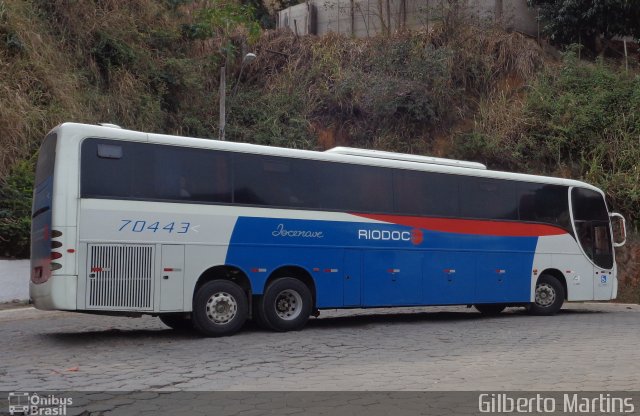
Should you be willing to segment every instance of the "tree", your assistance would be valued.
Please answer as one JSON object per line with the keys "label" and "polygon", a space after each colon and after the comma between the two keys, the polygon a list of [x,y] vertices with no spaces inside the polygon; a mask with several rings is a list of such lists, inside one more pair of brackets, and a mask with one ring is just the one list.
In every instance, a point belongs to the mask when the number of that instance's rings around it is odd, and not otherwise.
{"label": "tree", "polygon": [[617,36],[629,36],[636,37],[640,36],[640,1],[636,0],[528,0],[530,6],[538,6],[540,10],[540,19],[543,25],[543,32],[551,37],[552,41],[561,45],[567,45],[573,43],[579,43],[597,53],[604,53],[609,46],[611,39]]}

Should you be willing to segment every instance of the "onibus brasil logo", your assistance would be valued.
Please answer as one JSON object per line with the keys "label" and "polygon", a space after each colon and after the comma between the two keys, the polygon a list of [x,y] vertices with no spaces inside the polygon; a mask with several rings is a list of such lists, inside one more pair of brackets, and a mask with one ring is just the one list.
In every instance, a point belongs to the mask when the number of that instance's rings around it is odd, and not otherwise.
{"label": "onibus brasil logo", "polygon": [[67,414],[67,407],[73,404],[72,398],[66,397],[60,397],[53,394],[41,395],[37,393],[17,392],[9,393],[8,398],[9,411],[10,415],[51,416],[63,416]]}

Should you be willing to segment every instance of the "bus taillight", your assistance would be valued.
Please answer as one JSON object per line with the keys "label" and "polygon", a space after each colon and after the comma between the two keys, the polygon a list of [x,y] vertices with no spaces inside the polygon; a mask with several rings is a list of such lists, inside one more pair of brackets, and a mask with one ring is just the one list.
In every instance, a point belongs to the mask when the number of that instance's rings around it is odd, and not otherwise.
{"label": "bus taillight", "polygon": [[[52,238],[51,245],[52,250],[50,254],[50,260],[56,260],[62,258],[62,253],[57,251],[53,251],[54,249],[58,249],[62,247],[63,243],[52,239],[62,236],[62,232],[57,230],[51,230],[51,237]],[[50,271],[58,270],[63,267],[61,263],[55,262],[50,262]]]}

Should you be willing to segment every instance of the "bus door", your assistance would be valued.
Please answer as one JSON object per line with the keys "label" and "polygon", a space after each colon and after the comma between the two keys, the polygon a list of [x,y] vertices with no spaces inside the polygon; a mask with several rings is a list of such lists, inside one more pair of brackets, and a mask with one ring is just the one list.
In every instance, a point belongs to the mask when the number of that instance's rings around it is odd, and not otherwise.
{"label": "bus door", "polygon": [[475,285],[476,257],[474,253],[440,251],[430,251],[425,253],[424,262],[423,294],[423,303],[433,305],[473,303],[475,298]]}
{"label": "bus door", "polygon": [[343,272],[344,270],[343,285],[344,290],[343,295],[343,302],[344,306],[361,306],[361,292],[362,256],[362,252],[357,250],[346,250],[345,254]]}
{"label": "bus door", "polygon": [[[610,300],[612,295],[613,285],[613,274],[611,266],[613,263],[613,249],[611,243],[611,239],[609,223],[604,221],[576,221],[576,229],[581,246],[588,257],[592,259],[593,263],[592,271],[593,291],[593,300]],[[609,267],[601,267],[604,265]]]}
{"label": "bus door", "polygon": [[364,254],[363,294],[365,306],[383,306],[416,305],[421,303],[421,273],[422,253],[415,251],[381,250],[371,250]]}
{"label": "bus door", "polygon": [[607,300],[611,299],[613,284],[614,255],[610,227],[610,217],[603,196],[599,193],[593,190],[578,188],[572,188],[571,193],[574,225],[577,239],[585,255],[590,259],[593,266],[593,272],[592,276],[594,300]]}
{"label": "bus door", "polygon": [[184,245],[162,245],[162,266],[160,270],[160,310],[165,311],[179,311],[183,310],[183,292],[184,270]]}

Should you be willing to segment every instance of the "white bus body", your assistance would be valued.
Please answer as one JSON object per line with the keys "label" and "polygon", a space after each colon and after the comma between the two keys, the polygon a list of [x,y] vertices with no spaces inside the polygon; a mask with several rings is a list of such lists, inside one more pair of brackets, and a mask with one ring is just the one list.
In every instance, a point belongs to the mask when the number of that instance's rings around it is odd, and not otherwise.
{"label": "white bus body", "polygon": [[33,204],[31,297],[37,308],[102,313],[160,315],[169,326],[194,325],[207,335],[235,332],[251,316],[268,327],[280,330],[300,328],[317,309],[422,305],[475,304],[482,312],[497,312],[507,305],[524,305],[541,314],[554,314],[564,301],[607,300],[617,297],[617,281],[610,216],[602,190],[580,181],[486,170],[481,164],[412,158],[401,155],[344,149],[326,152],[306,151],[138,132],[116,128],[67,123],[53,129],[41,146]]}

